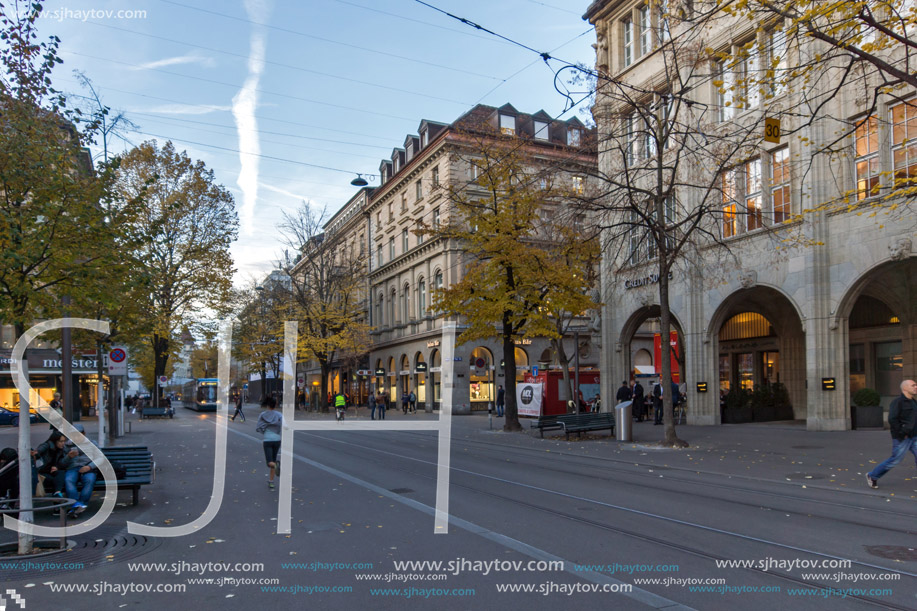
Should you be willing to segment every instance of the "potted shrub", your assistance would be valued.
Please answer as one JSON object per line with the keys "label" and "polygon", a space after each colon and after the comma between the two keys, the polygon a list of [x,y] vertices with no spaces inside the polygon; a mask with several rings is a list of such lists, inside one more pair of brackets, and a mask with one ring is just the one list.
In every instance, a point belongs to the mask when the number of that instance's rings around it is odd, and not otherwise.
{"label": "potted shrub", "polygon": [[785,385],[779,382],[771,384],[770,388],[772,394],[776,420],[792,420],[795,418],[788,391]]}
{"label": "potted shrub", "polygon": [[862,388],[853,395],[854,415],[855,428],[881,428],[884,426],[883,417],[883,412],[880,402],[880,396],[876,390],[869,388]]}
{"label": "potted shrub", "polygon": [[742,423],[751,422],[753,417],[753,412],[750,403],[750,395],[749,391],[739,388],[733,388],[726,394],[723,423]]}
{"label": "potted shrub", "polygon": [[756,385],[754,389],[750,394],[749,403],[752,409],[753,421],[758,422],[773,421],[776,415],[772,391],[769,386]]}

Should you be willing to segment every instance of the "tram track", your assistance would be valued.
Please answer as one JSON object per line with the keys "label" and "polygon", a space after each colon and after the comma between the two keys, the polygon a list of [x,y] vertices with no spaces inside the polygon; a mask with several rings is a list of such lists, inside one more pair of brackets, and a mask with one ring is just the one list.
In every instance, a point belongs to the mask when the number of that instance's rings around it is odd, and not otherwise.
{"label": "tram track", "polygon": [[[595,520],[560,510],[545,504],[526,501],[514,496],[486,490],[480,487],[459,483],[452,477],[450,486],[580,524],[606,532],[610,532],[642,542],[712,561],[726,561],[730,559],[697,547],[682,544],[615,526],[607,522]],[[694,528],[724,536],[738,538],[751,543],[776,547],[828,559],[847,559],[816,551],[715,528],[706,525],[616,505],[597,500],[543,488],[458,468],[452,467],[453,471],[467,475],[496,481],[501,484],[520,486],[531,492],[563,497],[567,499],[599,506],[605,509],[635,513],[681,526]],[[750,567],[732,567],[739,570],[781,579],[797,586],[824,590],[828,587],[818,582],[795,577],[787,573]],[[865,596],[849,594],[848,598],[881,608],[908,611],[913,608]],[[334,443],[345,444],[359,449],[383,453],[396,458],[436,465],[431,461],[427,461],[385,450],[331,439]],[[851,559],[851,564],[869,570],[900,574],[902,577],[917,578],[917,574],[898,569],[875,565]],[[435,477],[404,467],[388,465],[387,468],[435,482]],[[347,451],[348,455],[356,459],[362,458],[354,451]],[[320,435],[311,434],[318,438],[328,439]]]}

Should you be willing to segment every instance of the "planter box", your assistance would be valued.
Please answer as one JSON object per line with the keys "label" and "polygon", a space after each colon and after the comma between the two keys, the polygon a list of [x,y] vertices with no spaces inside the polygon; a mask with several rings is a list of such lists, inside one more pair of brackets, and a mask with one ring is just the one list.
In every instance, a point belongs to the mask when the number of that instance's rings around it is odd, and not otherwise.
{"label": "planter box", "polygon": [[724,423],[745,423],[752,422],[753,415],[753,411],[751,407],[746,407],[742,408],[725,410],[724,415]]}
{"label": "planter box", "polygon": [[770,405],[766,406],[761,406],[753,408],[753,417],[755,422],[759,422],[772,421],[776,419],[776,411],[774,406]]}
{"label": "planter box", "polygon": [[881,406],[854,406],[854,413],[855,423],[856,428],[884,428],[883,415],[883,410]]}

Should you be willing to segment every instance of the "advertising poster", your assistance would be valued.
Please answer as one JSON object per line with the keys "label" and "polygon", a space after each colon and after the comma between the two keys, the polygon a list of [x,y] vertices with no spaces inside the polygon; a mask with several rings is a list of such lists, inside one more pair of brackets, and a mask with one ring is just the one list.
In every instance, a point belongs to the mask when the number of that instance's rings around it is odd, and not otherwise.
{"label": "advertising poster", "polygon": [[517,408],[520,416],[531,416],[536,417],[540,416],[542,411],[543,391],[543,384],[520,383],[516,385],[517,401]]}

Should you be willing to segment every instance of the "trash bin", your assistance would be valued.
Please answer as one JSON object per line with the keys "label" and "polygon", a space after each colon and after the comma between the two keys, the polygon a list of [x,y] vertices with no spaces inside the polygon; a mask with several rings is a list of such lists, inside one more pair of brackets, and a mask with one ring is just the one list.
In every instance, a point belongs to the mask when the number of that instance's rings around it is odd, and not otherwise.
{"label": "trash bin", "polygon": [[632,441],[632,426],[633,422],[632,411],[632,401],[626,401],[615,405],[615,421],[616,437],[618,441]]}

